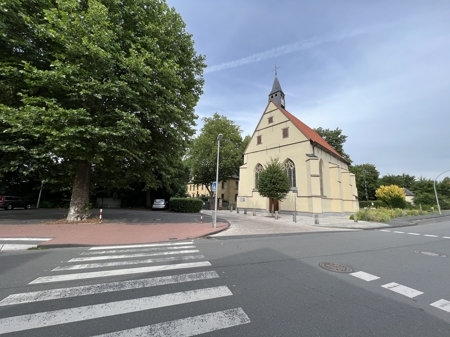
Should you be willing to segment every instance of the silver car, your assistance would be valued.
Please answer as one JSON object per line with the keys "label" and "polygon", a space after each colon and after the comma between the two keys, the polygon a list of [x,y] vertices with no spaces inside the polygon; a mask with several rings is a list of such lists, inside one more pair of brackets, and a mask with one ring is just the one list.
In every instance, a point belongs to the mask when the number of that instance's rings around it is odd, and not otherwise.
{"label": "silver car", "polygon": [[155,199],[153,205],[152,204],[152,209],[165,209],[166,207],[166,201],[163,199]]}

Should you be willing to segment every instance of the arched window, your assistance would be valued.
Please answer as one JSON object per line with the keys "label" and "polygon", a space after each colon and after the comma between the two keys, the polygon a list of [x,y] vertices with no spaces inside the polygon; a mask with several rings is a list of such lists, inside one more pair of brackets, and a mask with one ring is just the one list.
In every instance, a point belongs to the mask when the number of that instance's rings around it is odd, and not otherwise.
{"label": "arched window", "polygon": [[296,187],[296,180],[295,165],[293,161],[289,159],[284,164],[290,184],[291,187]]}
{"label": "arched window", "polygon": [[255,168],[254,172],[255,176],[255,189],[258,189],[258,185],[259,177],[260,172],[263,170],[263,166],[262,165],[258,163]]}
{"label": "arched window", "polygon": [[324,192],[323,175],[323,160],[321,159],[319,163],[319,171],[320,187],[320,195],[323,196],[324,196]]}

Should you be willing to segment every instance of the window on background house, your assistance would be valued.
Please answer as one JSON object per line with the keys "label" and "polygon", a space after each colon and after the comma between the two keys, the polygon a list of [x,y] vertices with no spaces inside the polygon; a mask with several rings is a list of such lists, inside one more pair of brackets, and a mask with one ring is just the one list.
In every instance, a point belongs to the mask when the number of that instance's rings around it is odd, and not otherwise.
{"label": "window on background house", "polygon": [[224,200],[224,194],[221,194],[221,199]]}
{"label": "window on background house", "polygon": [[288,138],[289,136],[289,128],[283,128],[282,130],[282,134],[283,138]]}
{"label": "window on background house", "polygon": [[286,172],[289,179],[290,185],[292,187],[296,187],[296,178],[295,165],[291,159],[287,160],[284,166],[285,166]]}
{"label": "window on background house", "polygon": [[238,189],[239,183],[238,181],[235,181],[235,189]]}
{"label": "window on background house", "polygon": [[262,136],[260,135],[258,136],[257,137],[257,145],[262,144]]}
{"label": "window on background house", "polygon": [[258,184],[260,172],[263,170],[263,166],[261,164],[257,164],[254,171],[255,176],[253,177],[255,177],[254,186],[255,189],[258,189]]}
{"label": "window on background house", "polygon": [[273,123],[273,117],[268,117],[268,123]]}
{"label": "window on background house", "polygon": [[238,194],[235,194],[235,198],[234,199],[236,203],[237,201]]}

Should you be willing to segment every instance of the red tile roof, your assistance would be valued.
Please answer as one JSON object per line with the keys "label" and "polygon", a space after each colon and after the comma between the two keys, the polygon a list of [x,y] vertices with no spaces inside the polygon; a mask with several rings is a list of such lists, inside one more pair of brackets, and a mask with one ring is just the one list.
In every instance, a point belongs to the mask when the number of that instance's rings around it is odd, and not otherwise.
{"label": "red tile roof", "polygon": [[347,160],[340,155],[336,150],[321,137],[318,133],[302,122],[293,115],[286,110],[276,104],[276,103],[272,102],[299,130],[301,132],[310,140],[318,144],[323,148],[327,150],[336,156],[343,161],[347,162]]}

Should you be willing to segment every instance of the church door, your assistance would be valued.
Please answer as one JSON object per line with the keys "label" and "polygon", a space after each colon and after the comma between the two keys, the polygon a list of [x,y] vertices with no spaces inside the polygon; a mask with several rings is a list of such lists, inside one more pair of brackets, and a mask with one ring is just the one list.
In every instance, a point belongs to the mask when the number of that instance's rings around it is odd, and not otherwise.
{"label": "church door", "polygon": [[271,198],[269,200],[269,212],[272,212],[279,211],[279,201]]}

